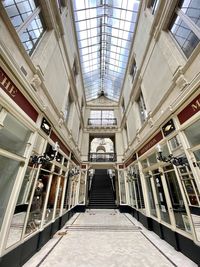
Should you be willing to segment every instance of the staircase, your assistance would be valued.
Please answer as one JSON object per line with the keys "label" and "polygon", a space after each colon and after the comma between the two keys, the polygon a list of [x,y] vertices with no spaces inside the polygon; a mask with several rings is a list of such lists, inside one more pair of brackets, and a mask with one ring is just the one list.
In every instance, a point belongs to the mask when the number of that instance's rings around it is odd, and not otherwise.
{"label": "staircase", "polygon": [[111,181],[107,173],[107,170],[95,170],[95,174],[92,180],[92,183],[90,193],[89,203],[88,208],[91,209],[115,209],[116,207],[114,196],[114,194]]}

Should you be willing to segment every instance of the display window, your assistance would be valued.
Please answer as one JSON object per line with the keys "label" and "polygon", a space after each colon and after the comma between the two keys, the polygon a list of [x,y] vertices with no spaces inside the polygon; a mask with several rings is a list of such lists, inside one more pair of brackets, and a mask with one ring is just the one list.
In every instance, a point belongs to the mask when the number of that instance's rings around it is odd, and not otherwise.
{"label": "display window", "polygon": [[188,215],[187,215],[184,202],[180,188],[178,183],[176,174],[173,166],[171,164],[164,167],[163,168],[164,174],[167,184],[168,189],[170,196],[172,206],[174,215],[175,217],[176,227],[180,229],[188,232],[191,233],[191,227],[189,221]]}
{"label": "display window", "polygon": [[8,203],[13,189],[13,186],[14,184],[19,171],[20,166],[20,162],[16,160],[0,155],[0,230],[2,225]]}
{"label": "display window", "polygon": [[125,182],[124,171],[119,171],[119,178],[120,192],[120,196],[121,204],[126,204],[126,195]]}
{"label": "display window", "polygon": [[144,174],[147,190],[148,196],[147,194],[150,210],[150,214],[155,217],[157,217],[157,214],[155,202],[153,192],[153,187],[151,179],[152,178],[151,173],[150,175],[149,172],[145,173]]}
{"label": "display window", "polygon": [[200,206],[200,195],[198,190],[197,185],[190,167],[188,163],[186,166],[179,166],[177,167],[179,172],[179,174],[185,190],[189,205],[198,206]]}
{"label": "display window", "polygon": [[79,196],[79,204],[84,204],[85,202],[85,194],[86,184],[85,185],[86,180],[85,182],[86,177],[86,173],[85,172],[81,172],[80,181]]}
{"label": "display window", "polygon": [[[6,217],[7,210],[9,206],[9,201],[13,201],[12,194],[16,192],[16,188],[19,188],[19,184],[22,178],[22,175],[24,171],[24,167],[27,156],[29,152],[31,142],[32,134],[31,130],[1,106],[0,109],[0,170],[0,231],[2,228],[3,221]],[[21,238],[21,235],[24,223],[25,217],[25,213],[19,211],[16,208],[13,217],[11,221],[8,244],[9,246]],[[27,187],[28,181],[22,181],[22,189],[21,198],[17,201],[22,203],[28,196]]]}
{"label": "display window", "polygon": [[3,127],[1,127],[0,132],[0,148],[1,148],[9,152],[22,156],[24,155],[25,151],[31,132],[30,130],[18,121],[15,117],[8,113],[2,115],[5,116],[3,121],[2,122]]}

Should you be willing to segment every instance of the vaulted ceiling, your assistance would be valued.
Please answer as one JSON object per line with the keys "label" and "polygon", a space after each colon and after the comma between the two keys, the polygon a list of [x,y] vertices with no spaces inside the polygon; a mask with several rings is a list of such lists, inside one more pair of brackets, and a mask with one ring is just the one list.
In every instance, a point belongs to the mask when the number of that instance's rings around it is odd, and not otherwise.
{"label": "vaulted ceiling", "polygon": [[87,102],[96,98],[103,93],[108,98],[118,102],[126,70],[136,22],[139,4],[140,0],[72,0],[76,31],[80,58],[83,79],[86,98]]}

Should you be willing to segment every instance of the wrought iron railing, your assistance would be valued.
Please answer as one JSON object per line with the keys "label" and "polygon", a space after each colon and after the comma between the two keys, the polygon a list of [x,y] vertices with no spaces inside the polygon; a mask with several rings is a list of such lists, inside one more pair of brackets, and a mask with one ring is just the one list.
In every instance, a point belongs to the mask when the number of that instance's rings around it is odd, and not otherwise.
{"label": "wrought iron railing", "polygon": [[116,153],[89,153],[88,157],[88,161],[93,162],[115,162],[116,160]]}
{"label": "wrought iron railing", "polygon": [[95,126],[116,126],[117,124],[117,119],[115,118],[89,118],[88,121],[88,125]]}

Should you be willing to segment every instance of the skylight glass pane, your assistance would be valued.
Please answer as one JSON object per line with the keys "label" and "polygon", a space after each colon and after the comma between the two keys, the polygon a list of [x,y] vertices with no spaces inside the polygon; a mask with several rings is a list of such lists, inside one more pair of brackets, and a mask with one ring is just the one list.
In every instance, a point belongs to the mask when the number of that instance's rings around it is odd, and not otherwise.
{"label": "skylight glass pane", "polygon": [[127,65],[129,54],[137,17],[137,13],[140,0],[82,0],[72,0],[74,12],[75,23],[77,35],[80,58],[84,85],[87,99],[88,101],[97,97],[102,90],[108,98],[117,101],[119,97]]}

